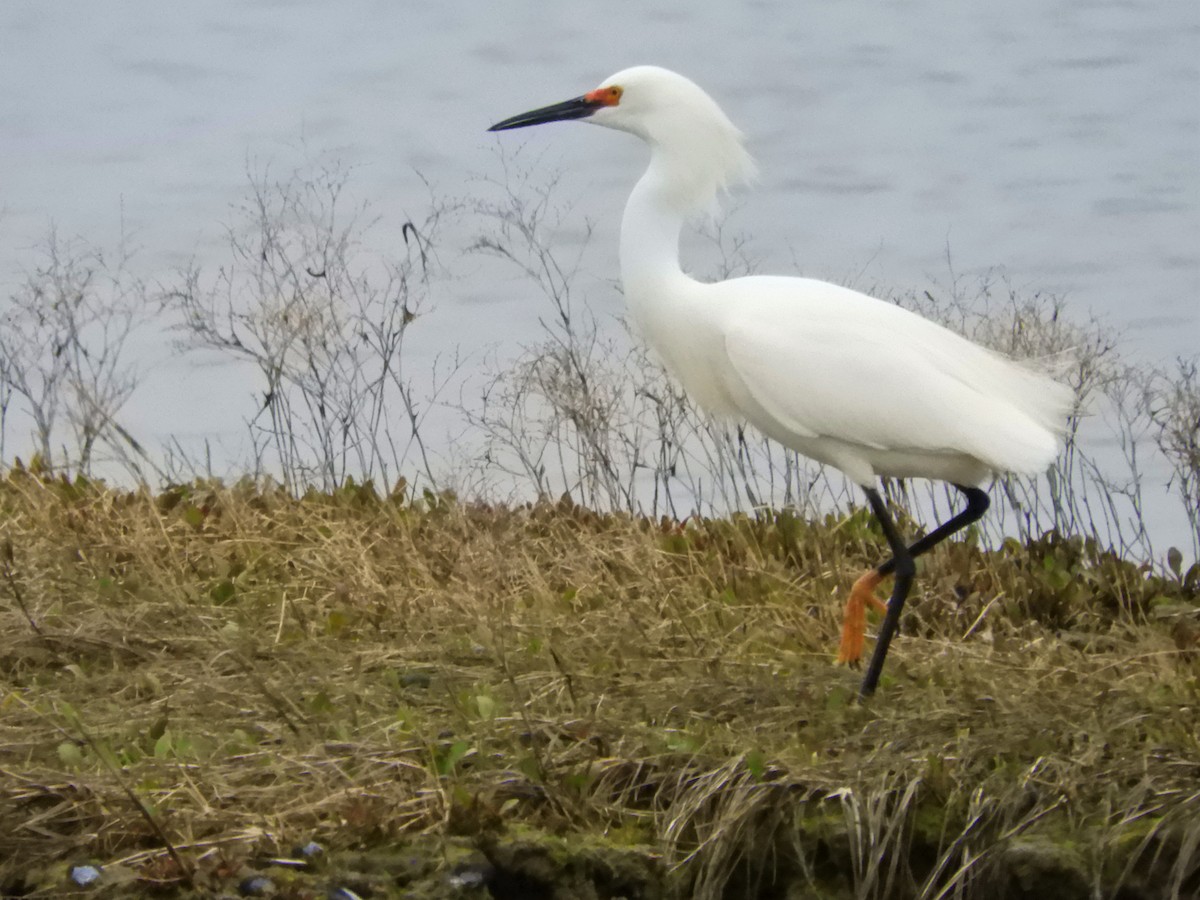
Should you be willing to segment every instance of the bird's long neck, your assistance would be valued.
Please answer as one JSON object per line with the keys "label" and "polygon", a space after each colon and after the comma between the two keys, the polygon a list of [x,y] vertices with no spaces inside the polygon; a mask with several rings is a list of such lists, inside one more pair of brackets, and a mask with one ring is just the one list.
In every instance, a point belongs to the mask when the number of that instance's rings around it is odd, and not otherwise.
{"label": "bird's long neck", "polygon": [[648,305],[670,294],[670,287],[688,279],[680,267],[679,252],[680,233],[688,211],[686,204],[681,199],[681,189],[667,159],[655,152],[648,168],[634,188],[626,204],[621,227],[620,256],[622,279],[627,300],[636,318],[642,319]]}

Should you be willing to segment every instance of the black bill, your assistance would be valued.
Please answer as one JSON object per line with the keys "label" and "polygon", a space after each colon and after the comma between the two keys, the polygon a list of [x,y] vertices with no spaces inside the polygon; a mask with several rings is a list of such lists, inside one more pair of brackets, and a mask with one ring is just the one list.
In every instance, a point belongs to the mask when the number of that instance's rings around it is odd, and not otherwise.
{"label": "black bill", "polygon": [[603,102],[588,99],[585,95],[576,98],[520,114],[501,121],[487,129],[492,132],[525,127],[555,121],[585,118],[603,106]]}

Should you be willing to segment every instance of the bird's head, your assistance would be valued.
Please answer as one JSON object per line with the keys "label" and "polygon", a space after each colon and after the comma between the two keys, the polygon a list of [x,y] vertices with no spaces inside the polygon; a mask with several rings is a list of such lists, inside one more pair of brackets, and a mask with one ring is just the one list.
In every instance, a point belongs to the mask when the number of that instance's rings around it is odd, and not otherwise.
{"label": "bird's head", "polygon": [[743,136],[709,95],[685,76],[656,66],[637,66],[617,72],[594,89],[575,98],[510,117],[490,127],[489,131],[502,131],[557,121],[577,119],[631,133],[645,140],[686,185],[690,205],[705,206],[718,189],[752,177],[755,165],[743,145]]}

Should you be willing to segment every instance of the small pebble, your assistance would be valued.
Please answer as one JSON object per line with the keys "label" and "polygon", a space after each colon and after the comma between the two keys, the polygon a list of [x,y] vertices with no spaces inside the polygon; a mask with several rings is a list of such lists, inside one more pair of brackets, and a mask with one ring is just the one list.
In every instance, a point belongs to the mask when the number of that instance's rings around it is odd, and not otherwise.
{"label": "small pebble", "polygon": [[272,880],[266,876],[258,875],[247,877],[240,882],[238,889],[243,896],[254,897],[263,897],[268,896],[275,892],[275,886]]}
{"label": "small pebble", "polygon": [[302,861],[303,864],[311,868],[318,865],[322,860],[325,853],[325,848],[313,839],[304,844],[295,846],[292,850],[292,858]]}
{"label": "small pebble", "polygon": [[78,865],[72,867],[69,871],[69,876],[75,884],[82,887],[86,887],[94,883],[101,877],[101,873],[99,869],[92,865]]}
{"label": "small pebble", "polygon": [[484,886],[490,879],[493,873],[492,867],[487,862],[481,863],[461,863],[455,866],[446,879],[448,885],[455,888],[474,888]]}
{"label": "small pebble", "polygon": [[422,688],[426,688],[430,687],[432,680],[430,674],[424,672],[414,671],[400,673],[399,680],[399,684],[403,687]]}

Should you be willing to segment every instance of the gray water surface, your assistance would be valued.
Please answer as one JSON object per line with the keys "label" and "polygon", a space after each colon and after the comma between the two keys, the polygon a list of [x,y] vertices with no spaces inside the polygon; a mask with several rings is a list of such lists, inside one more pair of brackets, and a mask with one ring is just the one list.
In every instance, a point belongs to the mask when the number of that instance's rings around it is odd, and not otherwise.
{"label": "gray water surface", "polygon": [[[392,230],[424,210],[428,194],[418,172],[447,194],[469,194],[475,178],[498,174],[497,139],[484,129],[499,118],[581,93],[628,64],[654,63],[682,71],[710,91],[747,135],[762,176],[739,194],[732,224],[748,234],[761,271],[795,272],[899,292],[999,269],[1022,290],[1065,294],[1071,311],[1097,313],[1120,330],[1126,352],[1154,362],[1197,351],[1200,328],[1200,5],[1192,0],[1013,0],[1009,2],[695,2],[649,5],[628,0],[489,3],[213,1],[205,3],[5,1],[0,14],[0,281],[9,289],[51,225],[103,247],[115,245],[123,227],[141,248],[138,267],[155,279],[194,259],[210,267],[220,263],[230,205],[245,193],[245,169],[276,159],[285,170],[306,152],[333,151],[357,166],[352,183]],[[645,160],[645,149],[626,136],[568,122],[503,137],[565,175],[561,190],[597,227],[590,272],[598,284],[616,275],[616,233],[623,200]],[[127,410],[127,426],[141,436],[238,434],[252,401],[241,379],[162,352],[162,344],[145,350],[150,376]],[[541,310],[524,310],[526,287],[475,278],[466,262],[439,295],[418,352],[522,343]]]}

